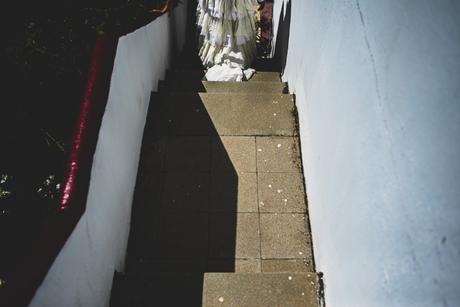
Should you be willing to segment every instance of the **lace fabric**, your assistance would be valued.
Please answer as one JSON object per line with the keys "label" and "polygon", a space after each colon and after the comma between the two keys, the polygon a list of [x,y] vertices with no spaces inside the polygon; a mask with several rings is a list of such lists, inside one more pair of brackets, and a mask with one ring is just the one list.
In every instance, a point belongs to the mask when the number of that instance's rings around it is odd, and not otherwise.
{"label": "lace fabric", "polygon": [[199,55],[203,63],[207,67],[211,67],[215,65],[224,64],[230,65],[233,68],[237,67],[244,69],[250,65],[256,53],[256,34],[254,9],[257,4],[257,0],[199,0],[197,11],[197,23],[200,34],[200,46]]}

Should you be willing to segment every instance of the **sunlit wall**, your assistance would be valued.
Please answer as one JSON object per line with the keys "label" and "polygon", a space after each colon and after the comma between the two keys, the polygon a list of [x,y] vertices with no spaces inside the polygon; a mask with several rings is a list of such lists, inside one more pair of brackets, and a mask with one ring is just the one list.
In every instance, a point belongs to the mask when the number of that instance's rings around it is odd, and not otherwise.
{"label": "sunlit wall", "polygon": [[[438,0],[330,0],[277,0],[275,4],[275,27],[285,31],[279,40],[278,52],[285,67],[283,78],[295,94],[299,113],[303,157],[317,269],[325,273],[326,301],[328,307],[343,306],[460,306],[460,1]],[[284,5],[284,14],[279,18]]]}

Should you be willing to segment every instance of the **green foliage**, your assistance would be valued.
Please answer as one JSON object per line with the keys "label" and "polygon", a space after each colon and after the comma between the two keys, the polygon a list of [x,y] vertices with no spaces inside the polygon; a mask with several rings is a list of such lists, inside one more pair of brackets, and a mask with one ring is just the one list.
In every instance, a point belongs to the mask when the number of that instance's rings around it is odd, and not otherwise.
{"label": "green foliage", "polygon": [[9,186],[9,183],[12,177],[6,174],[1,174],[0,177],[0,200],[2,200],[7,198],[11,195],[12,191],[11,193]]}
{"label": "green foliage", "polygon": [[61,184],[57,182],[56,177],[55,175],[51,174],[52,175],[48,175],[37,190],[37,194],[43,199],[51,200],[52,201],[58,199],[60,191],[60,188]]}

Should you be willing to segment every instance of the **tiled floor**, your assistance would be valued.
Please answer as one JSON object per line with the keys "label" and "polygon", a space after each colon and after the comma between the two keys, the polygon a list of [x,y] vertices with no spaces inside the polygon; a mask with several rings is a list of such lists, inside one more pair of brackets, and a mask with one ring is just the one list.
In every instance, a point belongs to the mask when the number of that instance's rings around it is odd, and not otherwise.
{"label": "tiled floor", "polygon": [[[165,136],[160,139],[162,146],[152,146],[163,150],[150,150],[143,156],[142,167],[150,167],[146,172],[136,198],[144,212],[136,218],[136,257],[149,258],[156,268],[149,268],[155,270],[164,270],[168,266],[199,266],[208,271],[253,272],[312,271],[312,256],[306,215],[306,200],[299,158],[297,139],[293,137],[226,136],[220,137],[195,136]],[[177,259],[183,262],[172,262]]]}
{"label": "tiled floor", "polygon": [[313,272],[311,246],[307,214],[307,208],[298,140],[291,96],[276,94],[270,96],[253,94],[249,96],[228,94],[223,95],[178,93],[167,96],[158,95],[158,101],[152,101],[156,113],[150,120],[158,120],[161,125],[149,124],[145,135],[135,200],[135,207],[129,253],[129,266],[140,270],[165,272],[183,271],[226,272]]}

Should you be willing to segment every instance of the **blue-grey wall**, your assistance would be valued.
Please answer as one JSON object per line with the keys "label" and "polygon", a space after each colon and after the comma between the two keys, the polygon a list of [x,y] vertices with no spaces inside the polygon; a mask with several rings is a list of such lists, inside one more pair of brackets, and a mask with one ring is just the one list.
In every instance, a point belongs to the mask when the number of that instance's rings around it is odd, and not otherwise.
{"label": "blue-grey wall", "polygon": [[296,95],[300,121],[302,148],[317,269],[325,273],[327,306],[460,306],[460,1],[434,0],[292,0],[289,16],[279,16],[281,9],[290,0],[276,0],[275,5],[275,28],[290,18],[290,32],[284,48],[288,47],[283,78]]}

